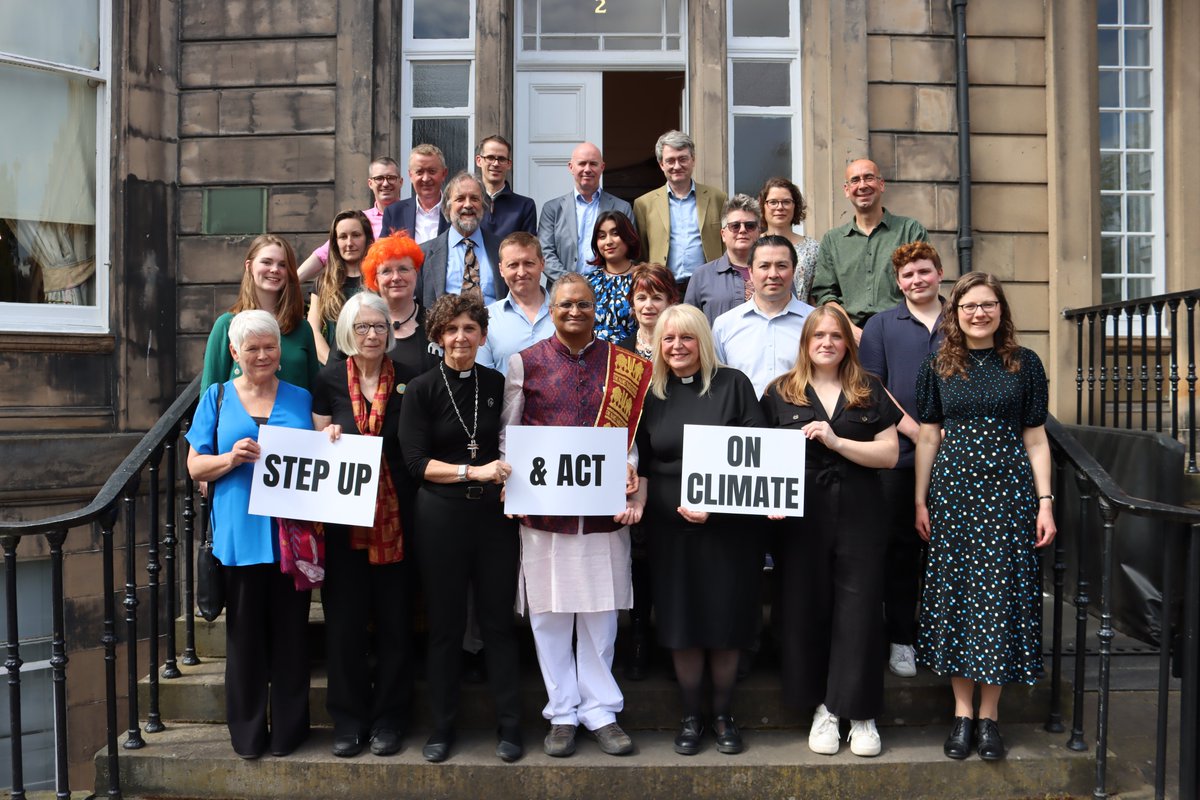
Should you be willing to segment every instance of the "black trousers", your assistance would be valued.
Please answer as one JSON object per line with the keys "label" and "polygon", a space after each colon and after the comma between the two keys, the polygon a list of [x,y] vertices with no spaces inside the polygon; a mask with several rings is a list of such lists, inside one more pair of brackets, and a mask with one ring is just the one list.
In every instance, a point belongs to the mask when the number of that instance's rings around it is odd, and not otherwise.
{"label": "black trousers", "polygon": [[407,728],[412,690],[409,569],[406,561],[383,565],[370,565],[367,551],[351,549],[349,529],[331,525],[326,528],[326,577],[320,593],[325,614],[328,680],[327,708],[333,721],[335,736],[366,735],[374,729],[389,728],[403,735]]}
{"label": "black trousers", "polygon": [[887,517],[888,537],[884,584],[885,624],[886,641],[898,644],[912,645],[916,642],[917,616],[923,572],[922,568],[927,546],[915,531],[915,473],[912,467],[879,471]]}
{"label": "black trousers", "polygon": [[[416,514],[418,561],[426,598],[429,632],[427,676],[433,723],[436,731],[453,730],[459,706],[463,636],[467,617],[468,586],[473,586],[477,617],[483,642],[489,687],[496,707],[499,727],[505,731],[518,729],[520,716],[519,659],[513,620],[519,565],[519,541],[516,523],[504,517],[498,496],[491,492],[486,499],[467,499],[465,486],[427,488],[423,486],[417,493]],[[458,497],[446,496],[456,489],[463,495]]]}
{"label": "black trousers", "polygon": [[269,750],[272,754],[287,754],[303,743],[309,733],[309,702],[310,668],[306,636],[311,591],[295,591],[292,577],[281,574],[278,564],[261,564],[249,566],[225,568],[227,653],[225,678],[227,722],[233,749],[242,756],[258,756]]}

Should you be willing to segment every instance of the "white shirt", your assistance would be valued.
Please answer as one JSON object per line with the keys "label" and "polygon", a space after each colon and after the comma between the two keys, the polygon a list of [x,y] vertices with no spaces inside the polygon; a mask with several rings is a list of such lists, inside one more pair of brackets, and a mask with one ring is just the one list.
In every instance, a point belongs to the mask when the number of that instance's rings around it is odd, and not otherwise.
{"label": "white shirt", "polygon": [[427,211],[423,208],[419,199],[415,199],[415,226],[414,239],[418,245],[437,237],[441,216],[441,205],[436,203],[432,209]]}
{"label": "white shirt", "polygon": [[742,371],[750,378],[759,398],[773,379],[789,371],[796,363],[801,332],[805,318],[814,310],[812,306],[793,297],[785,309],[772,317],[768,317],[752,299],[718,316],[713,323],[712,331],[716,353],[719,362]]}

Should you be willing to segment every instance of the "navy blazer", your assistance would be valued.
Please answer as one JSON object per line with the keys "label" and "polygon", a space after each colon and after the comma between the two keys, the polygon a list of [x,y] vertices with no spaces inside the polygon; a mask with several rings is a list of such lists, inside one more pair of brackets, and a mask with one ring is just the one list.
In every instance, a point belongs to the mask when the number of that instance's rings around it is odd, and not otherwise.
{"label": "navy blazer", "polygon": [[[416,196],[400,200],[390,205],[385,209],[382,221],[381,235],[386,236],[399,230],[405,230],[410,237],[415,237],[416,211]],[[444,214],[439,214],[438,234],[443,233],[449,227],[449,223]]]}
{"label": "navy blazer", "polygon": [[491,207],[484,215],[481,226],[486,233],[491,233],[499,242],[514,231],[524,231],[537,236],[537,214],[536,203],[532,198],[514,193],[507,184],[491,200]]}
{"label": "navy blazer", "polygon": [[[414,295],[422,307],[431,308],[438,298],[447,293],[446,286],[446,278],[448,263],[448,232],[443,232],[439,236],[420,245],[425,257],[422,267],[419,271]],[[491,264],[496,300],[508,296],[508,287],[500,275],[498,249],[500,240],[488,232],[482,230],[485,251]]]}

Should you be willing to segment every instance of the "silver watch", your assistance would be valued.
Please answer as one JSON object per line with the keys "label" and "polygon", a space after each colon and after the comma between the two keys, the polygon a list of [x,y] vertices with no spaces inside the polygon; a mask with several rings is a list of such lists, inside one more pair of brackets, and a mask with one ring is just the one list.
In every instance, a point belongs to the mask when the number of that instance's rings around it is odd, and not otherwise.
{"label": "silver watch", "polygon": [[458,466],[457,475],[457,480],[460,482],[466,482],[468,479],[468,465],[463,464]]}

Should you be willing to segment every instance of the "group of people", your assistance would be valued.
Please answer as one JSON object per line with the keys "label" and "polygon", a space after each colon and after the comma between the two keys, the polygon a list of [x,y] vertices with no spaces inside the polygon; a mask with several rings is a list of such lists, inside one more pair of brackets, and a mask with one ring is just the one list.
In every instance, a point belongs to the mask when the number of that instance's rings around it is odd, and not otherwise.
{"label": "group of people", "polygon": [[[581,725],[609,755],[634,751],[617,719],[625,699],[612,671],[619,610],[629,610],[633,678],[643,670],[650,628],[670,654],[682,701],[676,752],[695,755],[710,728],[719,752],[733,754],[745,747],[732,711],[741,655],[757,646],[762,626],[764,560],[769,552],[781,578],[771,605],[786,704],[814,715],[807,743],[815,753],[837,754],[844,720],[854,755],[878,755],[885,669],[910,678],[919,663],[951,679],[955,711],[946,756],[1004,758],[997,706],[1004,683],[1033,683],[1041,674],[1039,555],[1055,535],[1046,434],[1047,383],[1037,354],[1016,344],[1011,310],[999,283],[985,272],[968,273],[942,298],[943,267],[921,224],[884,209],[885,180],[869,159],[849,164],[844,187],[854,218],[817,241],[794,231],[807,210],[799,189],[784,177],[768,180],[757,199],[694,183],[695,148],[687,134],[671,130],[655,146],[667,184],[630,204],[602,190],[603,156],[591,143],[577,146],[568,165],[575,189],[541,209],[507,186],[512,147],[499,136],[485,138],[476,157],[477,173],[449,177],[440,150],[420,144],[409,157],[413,198],[399,201],[399,165],[385,157],[369,165],[374,207],[336,215],[326,243],[300,266],[285,239],[260,235],[247,252],[239,301],[215,322],[205,356],[203,391],[190,431],[188,469],[211,493],[214,551],[228,574],[226,686],[230,743],[243,758],[288,754],[308,736],[308,667],[304,630],[310,597],[279,572],[275,521],[247,513],[260,424],[383,437],[381,476],[372,527],[326,525],[324,608],[334,755],[395,754],[409,731],[415,607],[425,609],[427,691],[433,725],[422,756],[438,763],[453,753],[465,648],[481,651],[496,712],[497,757],[510,762],[523,757],[515,612],[527,614],[546,691],[544,753],[561,758],[573,754]],[[616,516],[505,516],[506,430],[512,425],[620,427],[627,431],[626,506]],[[686,424],[799,430],[806,438],[804,515],[787,519],[704,512],[680,504]],[[302,280],[313,280],[306,315]]]}

